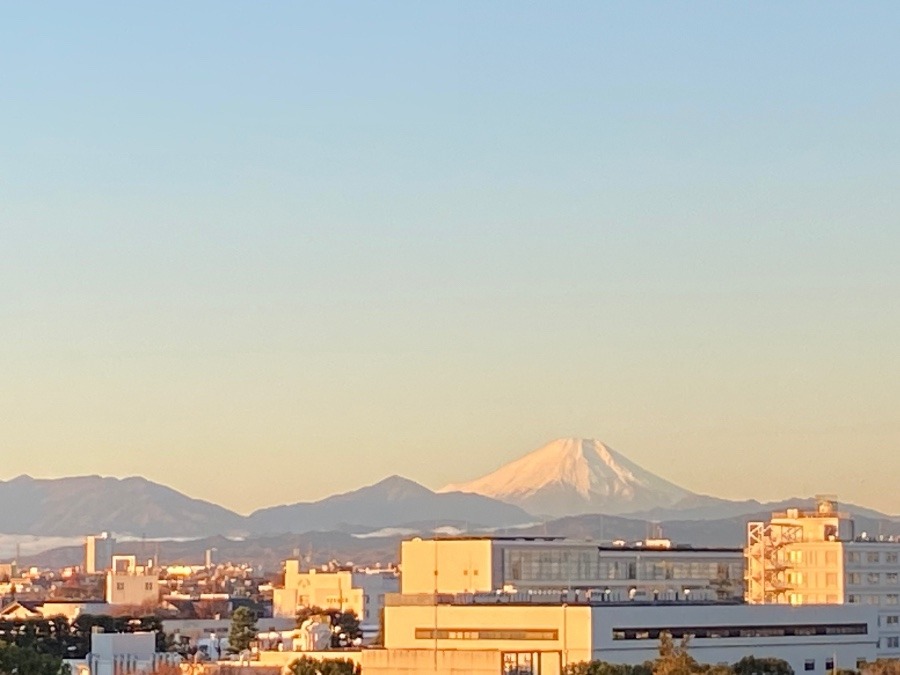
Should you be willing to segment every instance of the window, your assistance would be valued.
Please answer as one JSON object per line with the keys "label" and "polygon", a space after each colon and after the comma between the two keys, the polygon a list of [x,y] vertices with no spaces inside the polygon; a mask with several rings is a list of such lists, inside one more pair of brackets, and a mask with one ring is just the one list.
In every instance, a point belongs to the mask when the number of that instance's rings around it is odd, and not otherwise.
{"label": "window", "polygon": [[859,585],[861,582],[861,574],[857,572],[851,572],[847,574],[847,581],[848,585]]}
{"label": "window", "polygon": [[415,628],[415,638],[431,640],[437,639],[454,640],[541,640],[552,641],[558,639],[558,631],[554,629],[494,629],[460,628],[439,629],[429,628]]}
{"label": "window", "polygon": [[869,585],[876,585],[880,584],[880,574],[876,572],[877,573],[869,573],[867,576],[867,581]]}
{"label": "window", "polygon": [[885,583],[894,585],[898,584],[898,572],[889,572],[885,574]]}
{"label": "window", "polygon": [[145,590],[147,591],[151,591],[153,590],[153,586],[152,582],[146,582],[145,585]]}
{"label": "window", "polygon": [[825,559],[826,565],[837,565],[837,555],[835,551],[826,551],[825,555]]}
{"label": "window", "polygon": [[895,649],[900,648],[900,637],[896,636],[891,636],[886,638],[886,648],[891,649]]}
{"label": "window", "polygon": [[[503,567],[506,582],[527,581],[558,581],[570,583],[580,581],[593,581],[603,578],[615,579],[624,577],[624,564],[616,561],[600,563],[599,552],[595,549],[578,550],[555,548],[536,550],[509,549],[504,552]],[[478,576],[480,571],[472,568],[471,576]]]}
{"label": "window", "polygon": [[815,669],[815,660],[809,659],[805,661],[804,666],[804,670],[807,671],[814,671]]}
{"label": "window", "polygon": [[504,675],[537,675],[539,670],[539,654],[536,652],[502,652],[503,671]]}
{"label": "window", "polygon": [[859,604],[860,602],[860,596],[855,594],[850,594],[847,596],[847,600],[848,604]]}
{"label": "window", "polygon": [[847,555],[847,563],[860,563],[860,554],[857,552],[849,552]]}
{"label": "window", "polygon": [[125,586],[124,582],[117,582],[116,585],[116,590],[120,591],[124,591],[125,587]]}
{"label": "window", "polygon": [[891,625],[898,625],[898,621],[900,621],[900,617],[896,615],[890,615],[885,617],[886,619],[886,624]]}
{"label": "window", "polygon": [[879,552],[868,552],[866,557],[867,563],[874,564],[878,564],[880,561],[880,556]]}
{"label": "window", "polygon": [[812,624],[788,625],[703,626],[697,626],[674,628],[670,627],[615,627],[612,631],[612,640],[658,640],[661,633],[668,632],[674,639],[678,640],[688,636],[699,639],[722,638],[752,638],[765,637],[774,638],[800,636],[849,635],[864,635],[868,633],[868,625],[863,624]]}
{"label": "window", "polygon": [[825,660],[825,670],[828,671],[833,671],[834,669],[834,662],[832,658],[830,658]]}
{"label": "window", "polygon": [[884,604],[889,605],[895,605],[900,604],[900,595],[895,593],[893,594],[888,594],[885,596],[885,600]]}
{"label": "window", "polygon": [[886,552],[886,558],[885,562],[888,564],[898,564],[898,552]]}

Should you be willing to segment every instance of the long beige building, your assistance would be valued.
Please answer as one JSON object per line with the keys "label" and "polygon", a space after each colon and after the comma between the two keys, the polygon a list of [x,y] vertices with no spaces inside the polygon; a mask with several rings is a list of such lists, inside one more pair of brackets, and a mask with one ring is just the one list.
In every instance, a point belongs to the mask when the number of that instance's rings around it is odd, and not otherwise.
{"label": "long beige building", "polygon": [[743,552],[738,548],[698,548],[674,546],[667,540],[653,540],[630,545],[618,545],[553,537],[454,537],[403,541],[401,545],[402,572],[401,592],[405,594],[428,593],[479,593],[501,591],[541,593],[567,593],[609,601],[640,600],[742,600],[744,591]]}
{"label": "long beige building", "polygon": [[900,658],[900,542],[890,539],[871,538],[855,531],[854,521],[846,514],[840,511],[835,497],[820,497],[814,510],[791,509],[773,514],[769,521],[748,523],[746,554],[746,601],[753,604],[782,604],[799,605],[846,604],[867,606],[878,610],[879,635],[878,654],[884,657]]}

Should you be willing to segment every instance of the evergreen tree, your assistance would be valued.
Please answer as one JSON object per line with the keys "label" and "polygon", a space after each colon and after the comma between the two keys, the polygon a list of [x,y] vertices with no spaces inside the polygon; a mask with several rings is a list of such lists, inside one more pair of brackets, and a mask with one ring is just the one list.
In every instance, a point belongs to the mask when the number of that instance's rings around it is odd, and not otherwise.
{"label": "evergreen tree", "polygon": [[233,611],[229,635],[229,652],[234,653],[239,653],[249,648],[251,642],[257,637],[257,618],[254,612],[246,607],[240,607]]}
{"label": "evergreen tree", "polygon": [[70,671],[69,666],[64,664],[59,657],[40,653],[32,648],[22,647],[0,643],[0,675],[69,675]]}

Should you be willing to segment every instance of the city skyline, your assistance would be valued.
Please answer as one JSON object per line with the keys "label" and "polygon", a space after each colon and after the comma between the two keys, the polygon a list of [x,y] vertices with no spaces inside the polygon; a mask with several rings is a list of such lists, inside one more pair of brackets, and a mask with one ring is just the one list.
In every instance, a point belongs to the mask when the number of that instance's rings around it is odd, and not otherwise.
{"label": "city skyline", "polygon": [[58,4],[6,8],[1,26],[3,159],[0,163],[0,386],[2,481],[18,476],[139,475],[242,512],[273,504],[315,500],[399,474],[433,488],[475,478],[562,436],[597,437],[638,464],[689,490],[726,498],[771,500],[834,492],[843,500],[898,515],[900,345],[898,186],[900,182],[900,48],[895,39],[900,13],[892,3],[725,6],[573,3],[561,8],[528,3],[283,6],[162,2],[150,7]]}

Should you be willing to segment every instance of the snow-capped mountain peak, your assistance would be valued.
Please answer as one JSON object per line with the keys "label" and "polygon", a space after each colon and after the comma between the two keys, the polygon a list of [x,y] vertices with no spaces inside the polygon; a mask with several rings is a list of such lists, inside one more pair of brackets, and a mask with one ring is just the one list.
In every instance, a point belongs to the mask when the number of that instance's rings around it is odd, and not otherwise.
{"label": "snow-capped mountain peak", "polygon": [[473,492],[515,504],[535,514],[560,516],[594,512],[621,513],[650,508],[671,506],[692,493],[647,471],[603,443],[593,439],[563,438],[554,441],[510,463],[487,475],[469,482],[447,485],[441,492]]}

